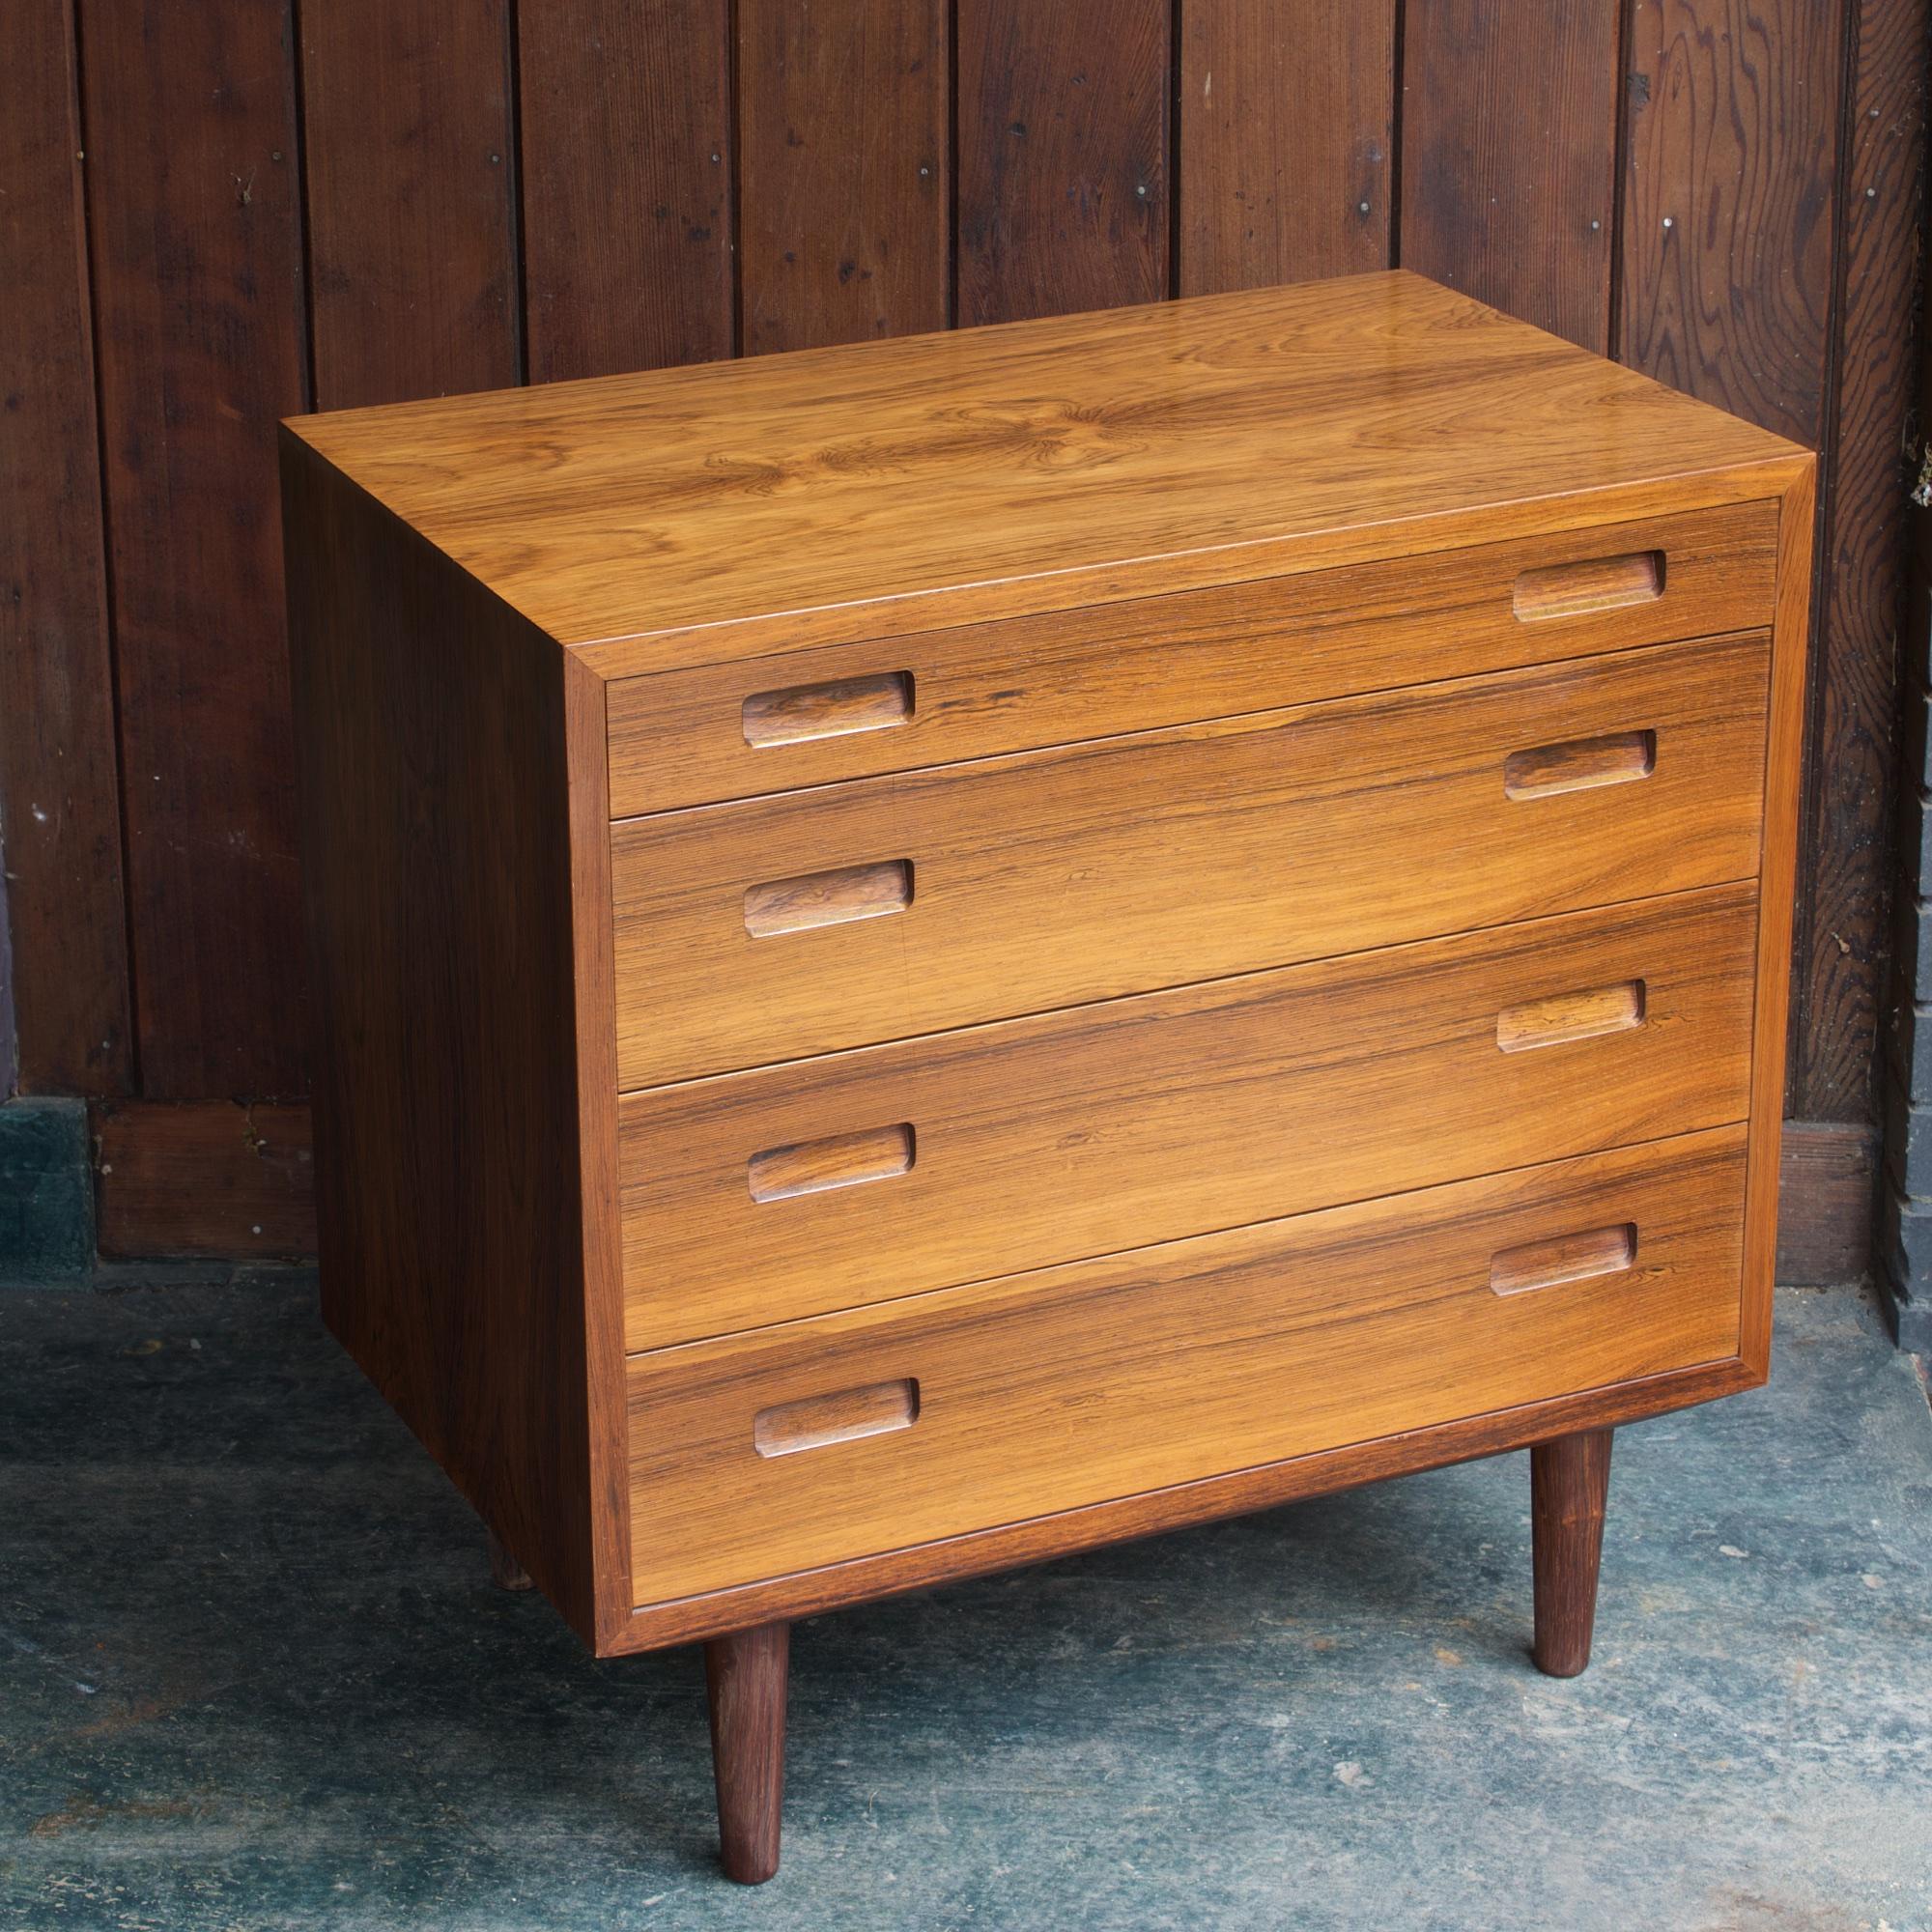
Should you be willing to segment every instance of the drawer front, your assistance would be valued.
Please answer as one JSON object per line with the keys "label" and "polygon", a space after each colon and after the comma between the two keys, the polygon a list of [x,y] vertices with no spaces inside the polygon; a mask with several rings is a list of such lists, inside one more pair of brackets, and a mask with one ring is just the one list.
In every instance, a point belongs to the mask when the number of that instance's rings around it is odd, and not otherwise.
{"label": "drawer front", "polygon": [[1657,642],[1767,626],[1771,620],[1777,506],[1769,500],[1542,537],[615,681],[609,690],[611,810],[620,817],[1228,715]]}
{"label": "drawer front", "polygon": [[1330,1210],[632,1359],[628,1371],[636,1601],[660,1603],[1735,1355],[1740,1318],[1745,1136],[1735,1128]]}
{"label": "drawer front", "polygon": [[1582,661],[1487,678],[632,821],[612,828],[619,1065],[624,1090],[1755,874],[1758,864],[1768,647],[1756,635]]}
{"label": "drawer front", "polygon": [[1747,1112],[1755,903],[1750,887],[1733,887],[1266,973],[630,1095],[618,1106],[627,1347],[653,1348],[1742,1119]]}

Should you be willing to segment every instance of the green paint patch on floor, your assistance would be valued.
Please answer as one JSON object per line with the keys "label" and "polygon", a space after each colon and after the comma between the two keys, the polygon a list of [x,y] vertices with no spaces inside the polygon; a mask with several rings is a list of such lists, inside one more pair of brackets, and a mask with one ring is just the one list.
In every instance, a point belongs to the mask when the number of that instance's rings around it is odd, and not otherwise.
{"label": "green paint patch on floor", "polygon": [[1390,1928],[1392,1932],[1727,1932],[1932,1929],[1932,1415],[1912,1367],[1850,1295],[1785,1293],[1771,1388],[1619,1434],[1595,1663],[1576,1682],[1544,1680],[1530,1667],[1527,1459],[1483,1463],[821,1619],[795,1634],[785,1869],[756,1893],[716,1877],[701,1671],[693,1652],[595,1664],[540,1600],[493,1589],[476,1521],[319,1327],[307,1281],[12,1293],[0,1302],[0,1925],[458,1932],[756,1926],[765,1932],[974,1927]]}

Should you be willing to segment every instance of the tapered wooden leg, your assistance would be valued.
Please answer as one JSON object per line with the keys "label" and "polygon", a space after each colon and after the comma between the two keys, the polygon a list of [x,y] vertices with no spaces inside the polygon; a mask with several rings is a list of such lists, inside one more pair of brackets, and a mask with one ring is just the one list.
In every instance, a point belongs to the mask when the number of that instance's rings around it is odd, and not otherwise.
{"label": "tapered wooden leg", "polygon": [[533,1587],[532,1578],[497,1538],[494,1530],[486,1530],[492,1580],[499,1587],[511,1591],[526,1591]]}
{"label": "tapered wooden leg", "polygon": [[708,1699],[720,1829],[722,1868],[739,1884],[761,1884],[776,1874],[780,1861],[788,1666],[789,1624],[778,1622],[711,1640],[705,1646]]}
{"label": "tapered wooden leg", "polygon": [[1556,1677],[1575,1677],[1586,1667],[1590,1655],[1613,1431],[1602,1430],[1574,1435],[1531,1447],[1531,1465],[1535,1634],[1533,1658],[1540,1670]]}

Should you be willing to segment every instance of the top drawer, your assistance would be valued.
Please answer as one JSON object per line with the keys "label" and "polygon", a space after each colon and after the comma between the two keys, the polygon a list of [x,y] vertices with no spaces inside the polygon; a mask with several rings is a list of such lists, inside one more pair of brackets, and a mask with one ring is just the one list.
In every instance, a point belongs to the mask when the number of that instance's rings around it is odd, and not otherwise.
{"label": "top drawer", "polygon": [[1646,644],[1770,624],[1777,505],[1767,500],[1335,570],[1271,579],[616,681],[609,689],[611,811],[625,816]]}

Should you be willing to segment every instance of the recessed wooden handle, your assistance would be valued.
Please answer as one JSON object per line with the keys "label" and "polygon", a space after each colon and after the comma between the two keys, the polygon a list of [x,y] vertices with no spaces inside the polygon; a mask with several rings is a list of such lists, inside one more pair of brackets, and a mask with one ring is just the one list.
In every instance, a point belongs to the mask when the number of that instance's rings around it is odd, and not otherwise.
{"label": "recessed wooden handle", "polygon": [[742,710],[743,736],[749,745],[761,748],[896,727],[907,724],[914,715],[914,684],[910,672],[895,671],[764,691],[745,698]]}
{"label": "recessed wooden handle", "polygon": [[1516,579],[1513,593],[1514,613],[1520,620],[1530,622],[1581,615],[1652,601],[1662,595],[1664,582],[1664,553],[1654,550],[1546,567],[1523,572]]}
{"label": "recessed wooden handle", "polygon": [[748,1187],[753,1202],[770,1202],[893,1178],[910,1172],[916,1161],[916,1141],[912,1124],[902,1123],[774,1148],[753,1155],[748,1165]]}
{"label": "recessed wooden handle", "polygon": [[1499,1049],[1509,1054],[1634,1029],[1645,1023],[1646,988],[1643,980],[1632,980],[1604,987],[1567,992],[1506,1009],[1496,1016],[1496,1038]]}
{"label": "recessed wooden handle", "polygon": [[1624,1271],[1634,1264],[1637,1250],[1637,1227],[1631,1222],[1568,1235],[1497,1251],[1492,1258],[1490,1287],[1496,1295],[1510,1295]]}
{"label": "recessed wooden handle", "polygon": [[759,1457],[772,1458],[909,1428],[918,1420],[920,1409],[919,1382],[914,1378],[902,1378],[773,1406],[757,1412],[753,1422],[753,1445]]}
{"label": "recessed wooden handle", "polygon": [[1523,800],[1581,789],[1644,780],[1654,772],[1656,761],[1656,731],[1637,730],[1552,744],[1520,751],[1509,755],[1504,765],[1504,789],[1509,799]]}
{"label": "recessed wooden handle", "polygon": [[765,937],[900,913],[913,902],[913,868],[909,861],[895,860],[831,869],[752,886],[744,895],[744,925],[753,937]]}

